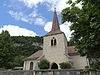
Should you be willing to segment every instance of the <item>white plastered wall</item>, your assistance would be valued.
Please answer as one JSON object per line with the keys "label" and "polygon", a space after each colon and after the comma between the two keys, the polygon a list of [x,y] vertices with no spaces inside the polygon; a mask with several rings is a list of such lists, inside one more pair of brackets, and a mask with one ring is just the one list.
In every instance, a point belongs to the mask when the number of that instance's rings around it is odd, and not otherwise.
{"label": "white plastered wall", "polygon": [[37,66],[38,61],[36,60],[26,60],[25,62],[24,60],[24,65],[23,70],[30,70],[30,63],[33,62],[33,70],[39,69],[38,68],[38,64]]}

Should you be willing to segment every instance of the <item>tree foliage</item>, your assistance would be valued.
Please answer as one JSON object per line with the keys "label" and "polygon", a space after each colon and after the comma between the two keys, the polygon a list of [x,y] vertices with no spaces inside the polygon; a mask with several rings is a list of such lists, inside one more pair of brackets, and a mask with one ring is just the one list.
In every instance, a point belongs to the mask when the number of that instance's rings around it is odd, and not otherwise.
{"label": "tree foliage", "polygon": [[14,62],[13,63],[15,64],[15,68],[17,66],[18,67],[22,67],[23,66],[23,62],[25,61],[22,60],[26,58],[26,56],[17,56],[14,58]]}
{"label": "tree foliage", "polygon": [[[30,37],[20,36],[12,36],[14,37],[10,36],[10,35],[8,31],[3,31],[0,35],[0,68],[12,68],[16,66],[23,66],[23,59],[29,56],[37,51],[43,49],[39,46],[43,43],[42,40],[43,42],[43,38],[38,36],[34,37]],[[36,42],[36,46],[35,44]]]}
{"label": "tree foliage", "polygon": [[61,69],[71,69],[71,64],[67,62],[63,62],[59,64]]}
{"label": "tree foliage", "polygon": [[22,36],[13,36],[11,37],[13,42],[14,42],[14,44],[16,47],[16,56],[14,60],[16,60],[14,62],[16,67],[17,66],[23,66],[23,59],[31,55],[37,51],[39,50],[43,50],[42,49],[40,46],[42,45],[43,41],[43,37],[35,36],[36,37]]}
{"label": "tree foliage", "polygon": [[37,36],[33,37],[25,36],[13,36],[11,37],[14,42],[15,43],[21,45],[30,43],[31,45],[33,42],[42,44],[43,42],[43,37]]}
{"label": "tree foliage", "polygon": [[100,61],[97,61],[93,63],[92,62],[91,67],[94,69],[99,69],[100,71]]}
{"label": "tree foliage", "polygon": [[[41,50],[43,49],[39,46],[42,44],[43,38],[38,36],[34,37],[18,36],[14,36],[12,37],[11,37],[16,47],[16,53],[15,62],[13,62],[17,65],[15,66],[23,66],[23,59],[31,55],[37,51],[40,50]],[[34,43],[34,44],[33,45],[33,43]],[[38,45],[37,46],[37,44],[38,44]]]}
{"label": "tree foliage", "polygon": [[19,36],[15,36],[11,37],[13,41],[17,48],[16,47],[17,55],[22,56],[29,56],[39,50],[43,50],[42,49],[40,46],[42,45],[43,41],[43,37],[35,36],[37,37],[33,37]]}
{"label": "tree foliage", "polygon": [[38,62],[38,67],[41,69],[49,69],[50,65],[50,62],[46,59],[41,59],[39,63]]}
{"label": "tree foliage", "polygon": [[[62,14],[61,12],[63,22],[69,21],[73,23],[72,24],[70,28],[75,32],[72,33],[72,37],[71,40],[73,40],[73,41],[76,46],[77,51],[82,55],[80,56],[84,56],[86,55],[88,59],[89,57],[89,61],[91,61],[90,64],[93,64],[91,63],[95,60],[93,59],[97,60],[100,59],[100,7],[99,3],[100,5],[100,0],[78,0],[74,2],[71,1],[73,0],[70,0],[66,3],[71,5],[71,7],[65,8],[62,12]],[[79,3],[80,3],[81,3],[82,7],[83,8],[79,8],[75,5]]]}
{"label": "tree foliage", "polygon": [[0,68],[10,68],[14,67],[14,62],[13,64],[15,56],[16,55],[15,51],[15,47],[13,41],[12,41],[9,33],[7,32],[9,31],[2,31],[2,33],[0,35]]}

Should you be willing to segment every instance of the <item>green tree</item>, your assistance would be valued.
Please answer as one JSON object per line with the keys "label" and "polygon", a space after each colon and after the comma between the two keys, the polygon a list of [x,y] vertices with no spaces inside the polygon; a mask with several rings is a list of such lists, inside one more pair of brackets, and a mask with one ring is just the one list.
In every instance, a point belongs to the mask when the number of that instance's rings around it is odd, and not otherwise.
{"label": "green tree", "polygon": [[14,62],[15,66],[22,67],[23,67],[23,61],[24,63],[23,59],[27,57],[25,56],[16,56],[14,60]]}
{"label": "green tree", "polygon": [[41,69],[49,69],[50,65],[50,62],[46,59],[41,59],[39,63],[38,62],[38,67]]}
{"label": "green tree", "polygon": [[[73,23],[72,24],[70,28],[75,32],[72,33],[72,37],[71,41],[72,39],[75,45],[76,45],[76,49],[81,55],[82,56],[87,56],[88,60],[89,59],[91,65],[94,61],[95,60],[96,60],[100,59],[100,7],[99,3],[100,5],[100,0],[78,0],[74,2],[71,1],[73,0],[70,0],[66,3],[71,5],[71,7],[65,8],[61,13],[63,22],[69,21]],[[76,4],[80,3],[81,3],[82,7],[83,8],[80,8],[76,7]]]}
{"label": "green tree", "polygon": [[[36,52],[36,51],[41,50],[43,49],[39,46],[40,44],[41,46],[43,37],[35,36],[36,37],[22,36],[12,36],[12,38],[11,36],[12,40],[14,43],[16,47],[16,54],[15,61],[14,62],[15,66],[23,66],[23,61],[22,61],[24,58],[29,56]],[[36,42],[36,46],[35,44]],[[33,43],[34,43],[34,44],[33,45]]]}
{"label": "green tree", "polygon": [[92,63],[91,67],[94,69],[99,69],[100,71],[100,61],[95,61],[97,62]]}
{"label": "green tree", "polygon": [[0,68],[13,68],[14,67],[14,63],[13,63],[15,55],[15,48],[14,43],[13,43],[9,33],[7,32],[9,31],[2,31],[2,33],[0,35]]}
{"label": "green tree", "polygon": [[61,69],[71,69],[71,64],[67,62],[63,62],[59,64]]}

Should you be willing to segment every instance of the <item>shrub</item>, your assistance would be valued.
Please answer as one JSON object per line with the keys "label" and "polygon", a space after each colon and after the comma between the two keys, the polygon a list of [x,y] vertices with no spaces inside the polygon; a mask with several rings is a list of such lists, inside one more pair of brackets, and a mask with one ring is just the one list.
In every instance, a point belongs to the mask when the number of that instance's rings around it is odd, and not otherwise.
{"label": "shrub", "polygon": [[67,62],[63,62],[59,64],[61,69],[70,69],[71,68],[71,64]]}
{"label": "shrub", "polygon": [[95,69],[99,69],[100,71],[100,61],[96,61],[95,63],[91,64],[91,68]]}
{"label": "shrub", "polygon": [[50,65],[50,62],[46,59],[41,59],[39,63],[38,62],[38,67],[41,69],[49,69]]}

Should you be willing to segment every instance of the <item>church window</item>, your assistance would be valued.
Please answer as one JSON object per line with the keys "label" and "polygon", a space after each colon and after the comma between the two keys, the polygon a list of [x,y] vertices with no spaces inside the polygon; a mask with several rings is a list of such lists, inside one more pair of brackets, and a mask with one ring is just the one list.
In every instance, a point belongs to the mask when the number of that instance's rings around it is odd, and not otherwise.
{"label": "church window", "polygon": [[54,45],[56,45],[56,39],[54,39]]}
{"label": "church window", "polygon": [[55,46],[56,44],[56,39],[53,37],[51,41],[51,46]]}
{"label": "church window", "polygon": [[53,46],[53,38],[51,41],[51,46]]}
{"label": "church window", "polygon": [[33,62],[31,62],[30,65],[30,70],[33,70]]}

